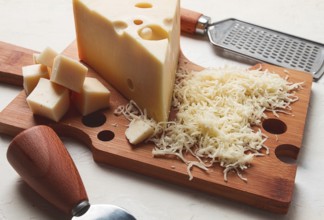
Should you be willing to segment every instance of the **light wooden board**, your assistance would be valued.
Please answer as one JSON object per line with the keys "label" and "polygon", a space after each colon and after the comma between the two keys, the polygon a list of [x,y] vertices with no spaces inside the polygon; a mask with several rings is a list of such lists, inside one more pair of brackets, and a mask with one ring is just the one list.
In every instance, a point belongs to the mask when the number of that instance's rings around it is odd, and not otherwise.
{"label": "light wooden board", "polygon": [[[229,173],[228,182],[223,180],[223,170],[217,166],[210,168],[207,172],[193,167],[194,180],[190,181],[186,170],[186,165],[174,158],[153,158],[152,154],[153,144],[142,144],[134,147],[128,143],[124,134],[128,121],[121,116],[117,117],[112,113],[117,106],[126,104],[128,101],[113,88],[98,76],[94,71],[90,70],[89,75],[97,78],[108,87],[112,94],[111,99],[111,105],[109,109],[99,112],[90,121],[88,126],[85,119],[72,107],[60,123],[54,123],[41,117],[34,116],[27,105],[25,92],[23,90],[0,114],[0,133],[15,135],[23,130],[38,124],[45,124],[51,126],[58,134],[78,139],[91,148],[95,162],[104,163],[125,169],[201,191],[213,195],[223,197],[248,204],[255,207],[278,213],[287,213],[291,201],[294,188],[297,164],[282,162],[279,158],[286,157],[296,159],[301,148],[311,91],[312,79],[311,74],[289,70],[289,80],[295,82],[304,82],[304,88],[298,92],[299,101],[293,104],[293,116],[281,114],[279,120],[270,114],[270,120],[265,121],[261,129],[269,138],[265,144],[270,147],[270,156],[255,158],[250,168],[242,174],[249,180],[245,182],[238,178],[235,173]],[[200,66],[193,64],[181,54],[179,64],[179,68],[190,70],[202,70]],[[264,64],[253,67],[266,69],[286,76],[285,70],[281,68]],[[63,53],[77,59],[77,51],[76,44],[72,43]],[[3,74],[2,81],[12,83],[13,79],[7,80],[3,78],[14,76],[21,81],[21,73],[15,72]],[[6,45],[6,49],[12,51],[11,57],[18,49],[12,45]],[[101,118],[105,119],[104,123],[95,127],[93,123]],[[4,65],[11,65],[7,58],[7,63],[0,67],[0,72],[4,73]],[[27,63],[15,63],[15,69],[19,68]],[[32,51],[26,50],[24,56],[31,56]],[[283,134],[274,135],[281,130],[285,130]]]}

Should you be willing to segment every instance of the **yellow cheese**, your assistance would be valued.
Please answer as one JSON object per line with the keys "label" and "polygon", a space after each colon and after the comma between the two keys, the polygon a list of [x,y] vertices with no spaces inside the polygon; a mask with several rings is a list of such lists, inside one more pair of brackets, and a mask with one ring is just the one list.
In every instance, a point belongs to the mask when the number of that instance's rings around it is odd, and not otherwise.
{"label": "yellow cheese", "polygon": [[33,90],[36,86],[40,78],[49,78],[49,74],[46,66],[45,66],[41,64],[33,64],[35,65],[31,65],[22,67],[23,82],[23,86],[27,95],[29,95]]}
{"label": "yellow cheese", "polygon": [[67,111],[69,107],[70,100],[69,99],[69,93],[68,89],[56,84],[51,82],[47,79],[41,78],[33,91],[27,98],[27,102],[30,108],[34,114],[43,116],[57,122],[62,118]]}
{"label": "yellow cheese", "polygon": [[171,104],[172,94],[180,47],[180,9],[178,0],[148,0],[143,2],[136,0],[73,0],[74,11],[79,57],[97,71],[102,77],[116,88],[127,98],[136,102],[142,109],[146,109],[149,116],[158,121],[166,121],[168,118]]}
{"label": "yellow cheese", "polygon": [[81,63],[73,59],[63,55],[57,55],[54,60],[50,78],[51,81],[61,85],[73,91],[77,92],[81,92],[83,85],[88,69],[88,68]]}
{"label": "yellow cheese", "polygon": [[81,93],[75,93],[75,91],[72,95],[72,100],[74,103],[76,107],[83,116],[94,112],[101,109],[106,108],[109,106],[110,96],[110,92],[98,79],[89,77],[86,77],[82,88]]}
{"label": "yellow cheese", "polygon": [[49,47],[46,47],[40,54],[35,56],[35,60],[34,62],[36,63],[45,65],[49,67],[52,67],[54,58],[59,54],[56,51]]}
{"label": "yellow cheese", "polygon": [[138,119],[139,120],[136,119],[131,121],[128,128],[126,129],[125,134],[127,138],[131,144],[136,144],[140,143],[151,136],[154,132],[154,128],[148,123],[147,124],[144,120]]}

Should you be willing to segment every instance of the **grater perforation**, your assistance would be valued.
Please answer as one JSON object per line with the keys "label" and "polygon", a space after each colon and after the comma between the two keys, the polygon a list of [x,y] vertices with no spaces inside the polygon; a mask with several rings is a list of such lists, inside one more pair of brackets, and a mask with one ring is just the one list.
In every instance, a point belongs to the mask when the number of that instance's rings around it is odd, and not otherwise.
{"label": "grater perforation", "polygon": [[245,22],[234,19],[229,19],[209,25],[207,32],[212,43],[217,46],[243,56],[284,67],[312,73],[314,75],[314,79],[318,79],[324,72],[324,46],[318,43],[300,38],[294,36],[269,29]]}

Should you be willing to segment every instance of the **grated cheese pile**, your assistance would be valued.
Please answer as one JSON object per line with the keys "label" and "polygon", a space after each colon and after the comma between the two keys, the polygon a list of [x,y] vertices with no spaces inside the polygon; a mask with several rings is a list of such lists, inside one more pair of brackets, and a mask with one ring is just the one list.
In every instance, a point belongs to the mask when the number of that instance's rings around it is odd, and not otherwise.
{"label": "grated cheese pile", "polygon": [[[293,92],[301,88],[302,83],[293,84],[275,74],[265,71],[223,67],[218,69],[206,69],[200,72],[178,72],[176,80],[173,97],[173,107],[177,110],[176,118],[172,121],[161,123],[156,123],[151,119],[147,118],[146,113],[141,111],[133,100],[129,104],[116,110],[117,114],[124,114],[130,121],[139,118],[150,124],[155,130],[153,135],[147,140],[155,144],[153,151],[153,156],[175,155],[187,164],[187,169],[190,181],[193,177],[190,169],[195,166],[205,170],[217,163],[224,168],[224,180],[227,181],[227,173],[233,169],[241,179],[246,180],[240,172],[247,169],[254,156],[262,156],[261,149],[265,147],[267,155],[270,151],[264,144],[266,138],[259,128],[256,132],[253,126],[260,126],[262,119],[267,117],[264,111],[271,111],[279,118],[278,112],[290,114],[290,104],[299,99]],[[186,153],[194,156],[194,160],[187,159]]]}

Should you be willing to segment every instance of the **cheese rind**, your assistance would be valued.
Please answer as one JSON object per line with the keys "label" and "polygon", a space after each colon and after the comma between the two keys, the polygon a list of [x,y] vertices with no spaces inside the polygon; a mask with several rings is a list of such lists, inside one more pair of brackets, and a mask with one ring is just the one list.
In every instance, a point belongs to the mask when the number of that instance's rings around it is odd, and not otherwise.
{"label": "cheese rind", "polygon": [[48,79],[41,78],[33,91],[27,98],[27,102],[30,108],[34,114],[43,116],[57,122],[61,119],[68,110],[70,103],[69,94],[69,90],[48,80]]}
{"label": "cheese rind", "polygon": [[41,64],[33,64],[35,65],[31,65],[22,67],[23,82],[23,86],[26,93],[28,95],[31,93],[36,86],[40,78],[49,78],[49,75],[48,70],[46,66]]}
{"label": "cheese rind", "polygon": [[139,3],[133,0],[119,0],[117,3],[113,0],[73,0],[74,11],[79,57],[93,68],[108,82],[127,98],[136,102],[142,109],[146,109],[149,116],[158,121],[166,121],[169,115],[173,88],[180,48],[180,9],[178,0],[150,0],[149,3]]}
{"label": "cheese rind", "polygon": [[109,107],[110,96],[110,92],[98,79],[90,77],[86,77],[84,82],[83,87],[80,93],[75,93],[75,91],[72,95],[72,101],[80,113],[84,116],[94,112],[101,109]]}
{"label": "cheese rind", "polygon": [[55,57],[51,71],[50,81],[51,79],[51,81],[61,85],[73,91],[77,92],[81,92],[83,85],[88,69],[88,68],[78,61],[63,55],[59,55]]}

